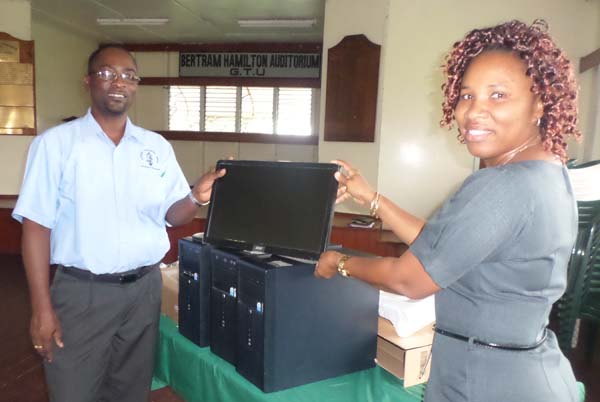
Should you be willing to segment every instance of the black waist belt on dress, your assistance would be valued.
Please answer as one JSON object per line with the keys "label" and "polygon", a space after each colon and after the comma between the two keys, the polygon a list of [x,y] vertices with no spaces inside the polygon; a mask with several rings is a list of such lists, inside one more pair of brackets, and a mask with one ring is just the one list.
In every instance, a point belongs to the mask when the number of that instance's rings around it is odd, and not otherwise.
{"label": "black waist belt on dress", "polygon": [[434,329],[436,333],[455,339],[466,342],[472,341],[475,344],[492,348],[513,351],[526,351],[535,349],[544,343],[546,339],[547,333],[546,329],[544,329],[543,335],[540,340],[535,343],[531,345],[524,345],[502,344],[484,342],[479,340],[475,338],[470,338],[466,336],[454,333],[453,332],[444,330],[436,326]]}
{"label": "black waist belt on dress", "polygon": [[58,265],[58,269],[66,274],[80,279],[99,282],[125,284],[134,282],[141,278],[159,265],[158,263],[155,264],[120,273],[108,274],[95,274],[90,271],[74,267]]}

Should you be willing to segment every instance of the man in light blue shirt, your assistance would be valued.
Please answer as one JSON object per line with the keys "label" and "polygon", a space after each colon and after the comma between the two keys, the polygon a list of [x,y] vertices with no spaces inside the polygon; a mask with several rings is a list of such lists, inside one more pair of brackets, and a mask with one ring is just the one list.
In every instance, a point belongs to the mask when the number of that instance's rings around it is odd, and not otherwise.
{"label": "man in light blue shirt", "polygon": [[[131,54],[121,47],[109,45],[98,49],[90,55],[85,82],[90,92],[91,106],[85,116],[53,128],[35,138],[30,148],[24,180],[13,216],[23,223],[23,258],[30,289],[32,307],[31,334],[33,346],[44,359],[50,399],[54,402],[95,402],[99,400],[137,402],[148,400],[152,373],[160,307],[161,279],[157,266],[170,247],[165,225],[177,226],[192,221],[199,205],[209,201],[213,182],[226,172],[209,172],[198,180],[191,191],[169,143],[160,135],[133,125],[126,114],[134,99],[139,80],[136,63]],[[49,264],[57,264],[58,268],[51,287],[49,281]]]}

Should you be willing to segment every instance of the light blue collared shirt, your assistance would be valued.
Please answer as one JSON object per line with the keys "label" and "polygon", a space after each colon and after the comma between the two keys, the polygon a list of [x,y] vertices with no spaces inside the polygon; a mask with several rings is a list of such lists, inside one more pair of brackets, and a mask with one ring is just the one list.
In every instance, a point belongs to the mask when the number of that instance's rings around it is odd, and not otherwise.
{"label": "light blue collared shirt", "polygon": [[177,162],[172,147],[162,136],[134,125],[128,118],[123,138],[117,146],[106,135],[88,109],[86,116],[50,129],[35,138],[30,147],[23,184],[12,217],[21,222],[24,217],[51,229],[51,263],[87,269],[97,274],[121,272],[158,262],[162,259],[169,248],[165,217],[169,206],[189,193],[189,186]]}

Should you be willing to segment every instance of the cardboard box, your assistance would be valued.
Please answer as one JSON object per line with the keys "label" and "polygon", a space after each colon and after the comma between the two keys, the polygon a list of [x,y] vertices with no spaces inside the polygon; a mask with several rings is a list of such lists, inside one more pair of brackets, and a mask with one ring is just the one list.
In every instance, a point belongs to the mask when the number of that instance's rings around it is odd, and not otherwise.
{"label": "cardboard box", "polygon": [[161,313],[166,315],[172,319],[177,325],[178,321],[178,305],[179,283],[179,267],[177,261],[161,269],[162,279],[163,281],[162,294]]}
{"label": "cardboard box", "polygon": [[429,377],[431,362],[431,346],[433,339],[433,323],[427,326],[411,336],[402,338],[397,335],[391,322],[379,316],[378,329],[377,354],[376,360],[378,364],[387,371],[402,379],[405,387],[409,387],[418,384],[426,382]]}

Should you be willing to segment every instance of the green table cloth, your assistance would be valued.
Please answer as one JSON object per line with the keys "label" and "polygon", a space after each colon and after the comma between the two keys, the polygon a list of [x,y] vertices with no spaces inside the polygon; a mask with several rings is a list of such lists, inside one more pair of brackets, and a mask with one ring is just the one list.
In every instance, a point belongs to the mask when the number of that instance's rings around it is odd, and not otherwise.
{"label": "green table cloth", "polygon": [[408,388],[403,387],[402,381],[379,367],[271,393],[265,393],[237,373],[235,367],[212,353],[208,347],[202,349],[181,335],[172,320],[165,316],[161,316],[159,342],[154,377],[153,388],[168,385],[187,402],[318,402],[322,401],[333,402],[418,402],[422,400],[424,386],[420,385]]}

